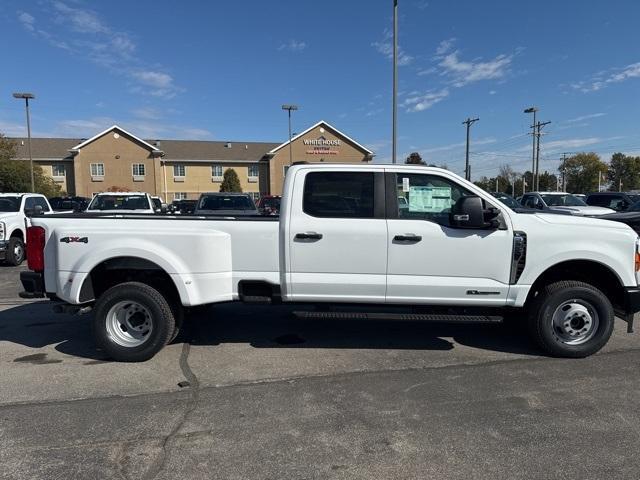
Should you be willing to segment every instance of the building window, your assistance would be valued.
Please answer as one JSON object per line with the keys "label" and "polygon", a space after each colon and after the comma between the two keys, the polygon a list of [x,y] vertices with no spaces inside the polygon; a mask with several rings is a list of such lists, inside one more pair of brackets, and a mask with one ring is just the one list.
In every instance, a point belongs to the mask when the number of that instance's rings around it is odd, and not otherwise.
{"label": "building window", "polygon": [[135,164],[132,164],[132,175],[135,176],[144,176],[145,174],[145,166],[146,165],[138,163],[140,164],[133,163]]}
{"label": "building window", "polygon": [[64,177],[66,174],[65,165],[63,164],[53,164],[52,167],[52,176],[55,177]]}
{"label": "building window", "polygon": [[251,165],[249,166],[248,167],[248,181],[251,182],[256,182],[258,181],[259,173],[259,166],[257,165]]}
{"label": "building window", "polygon": [[186,170],[185,165],[181,164],[174,164],[173,169],[174,181],[184,181],[184,178],[186,174]]}
{"label": "building window", "polygon": [[182,200],[187,199],[187,193],[185,192],[175,192],[174,195],[174,200]]}
{"label": "building window", "polygon": [[221,181],[223,177],[223,169],[222,165],[213,165],[211,166],[211,170],[212,180],[215,181]]}
{"label": "building window", "polygon": [[105,171],[103,163],[93,163],[91,164],[90,165],[90,170],[91,176],[93,181],[100,181],[104,180]]}

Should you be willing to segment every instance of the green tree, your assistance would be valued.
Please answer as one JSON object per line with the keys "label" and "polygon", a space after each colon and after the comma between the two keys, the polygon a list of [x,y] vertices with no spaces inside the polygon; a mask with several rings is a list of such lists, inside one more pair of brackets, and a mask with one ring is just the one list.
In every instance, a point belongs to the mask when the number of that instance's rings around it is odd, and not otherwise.
{"label": "green tree", "polygon": [[556,191],[558,187],[558,178],[556,175],[552,174],[545,170],[544,172],[539,175],[539,191]]}
{"label": "green tree", "polygon": [[622,153],[613,153],[607,173],[607,179],[610,183],[610,188],[617,191],[621,187],[625,190],[632,190],[640,188],[640,157],[636,157],[628,156]]}
{"label": "green tree", "polygon": [[[20,160],[15,160],[16,150],[15,142],[0,134],[0,191],[5,192],[27,192],[31,191],[31,176],[29,162]],[[55,183],[51,177],[47,176],[39,165],[34,164],[34,177],[35,189],[37,193],[41,193],[49,197],[58,195],[60,192],[60,186]]]}
{"label": "green tree", "polygon": [[405,159],[405,164],[418,165],[426,165],[426,163],[418,152],[413,152]]}
{"label": "green tree", "polygon": [[[597,154],[592,152],[589,153],[583,152],[568,158],[565,163],[565,170],[567,185],[567,191],[571,193],[585,193],[597,191],[599,178],[603,173],[607,172],[608,166],[605,162],[603,162]],[[563,170],[561,165],[558,170]]]}
{"label": "green tree", "polygon": [[220,187],[220,192],[242,192],[239,178],[235,170],[231,168],[225,170],[223,176],[223,180]]}

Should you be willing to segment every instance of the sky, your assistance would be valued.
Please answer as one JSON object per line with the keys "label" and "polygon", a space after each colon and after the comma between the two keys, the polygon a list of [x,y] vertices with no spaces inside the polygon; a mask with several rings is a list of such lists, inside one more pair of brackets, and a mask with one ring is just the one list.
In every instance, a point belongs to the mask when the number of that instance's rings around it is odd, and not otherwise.
{"label": "sky", "polygon": [[[376,152],[375,162],[387,163],[391,160],[392,76],[392,0],[305,0],[255,1],[138,0],[134,1],[30,0],[2,0],[0,7],[0,44],[4,46],[0,75],[0,133],[10,136],[26,135],[24,103],[11,97],[14,91],[28,91],[37,95],[31,104],[33,136],[88,138],[115,123],[145,139],[193,139],[234,141],[286,141],[289,130],[282,103],[298,104],[299,110],[293,113],[293,130],[298,133],[322,119]],[[398,160],[417,150],[427,162],[445,166],[462,175],[464,167],[465,127],[461,122],[469,117],[481,119],[471,127],[471,178],[494,175],[501,164],[522,172],[531,165],[531,116],[522,110],[536,105],[539,120],[549,121],[541,141],[541,169],[557,170],[561,152],[597,151],[606,161],[614,151],[640,155],[640,48],[637,37],[640,3],[636,0],[583,1],[449,0],[399,0]]]}

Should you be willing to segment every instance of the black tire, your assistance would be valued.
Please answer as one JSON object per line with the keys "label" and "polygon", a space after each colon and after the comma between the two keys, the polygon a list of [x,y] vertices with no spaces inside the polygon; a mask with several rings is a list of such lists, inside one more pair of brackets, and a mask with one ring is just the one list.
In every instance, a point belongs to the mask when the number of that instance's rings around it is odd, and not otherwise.
{"label": "black tire", "polygon": [[[546,285],[532,302],[529,309],[528,325],[530,334],[539,347],[552,356],[570,358],[583,358],[598,352],[608,341],[612,333],[614,325],[614,309],[608,298],[597,288],[589,284],[578,281],[561,281]],[[583,343],[573,344],[567,342],[566,333],[564,340],[562,330],[553,324],[553,317],[559,307],[572,300],[588,304],[597,316],[597,327],[594,321]],[[588,318],[596,318],[594,314]],[[561,311],[558,315],[564,315]]]}
{"label": "black tire", "polygon": [[[175,322],[173,312],[164,296],[154,288],[146,284],[138,282],[127,282],[115,286],[109,289],[100,296],[95,305],[93,320],[94,337],[98,346],[104,350],[109,357],[117,361],[128,362],[137,362],[149,360],[168,343],[175,330]],[[151,327],[147,337],[141,344],[133,346],[124,346],[120,343],[109,332],[108,322],[112,322],[108,316],[111,309],[122,302],[134,302],[146,309]],[[125,326],[122,331],[127,331]]]}
{"label": "black tire", "polygon": [[[174,301],[171,306],[174,318],[174,328],[172,333],[167,343],[170,344],[176,339],[180,332],[182,328],[184,322],[185,314],[184,309],[181,304],[177,303]],[[179,302],[179,297],[176,301]]]}
{"label": "black tire", "polygon": [[11,237],[8,242],[5,261],[9,265],[13,266],[17,266],[21,264],[24,260],[26,255],[25,250],[24,242],[18,237]]}

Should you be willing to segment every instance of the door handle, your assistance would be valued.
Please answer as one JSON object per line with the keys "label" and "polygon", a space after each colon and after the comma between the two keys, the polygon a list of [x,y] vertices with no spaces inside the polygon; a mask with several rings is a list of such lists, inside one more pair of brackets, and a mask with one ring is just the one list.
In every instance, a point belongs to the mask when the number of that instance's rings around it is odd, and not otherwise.
{"label": "door handle", "polygon": [[298,233],[295,235],[295,239],[304,240],[319,240],[323,238],[323,235],[319,233],[313,232],[307,232],[303,233]]}
{"label": "door handle", "polygon": [[416,243],[421,241],[422,240],[422,236],[417,235],[413,234],[407,234],[403,235],[398,235],[394,236],[393,240],[399,242],[408,242],[406,243],[412,242]]}

